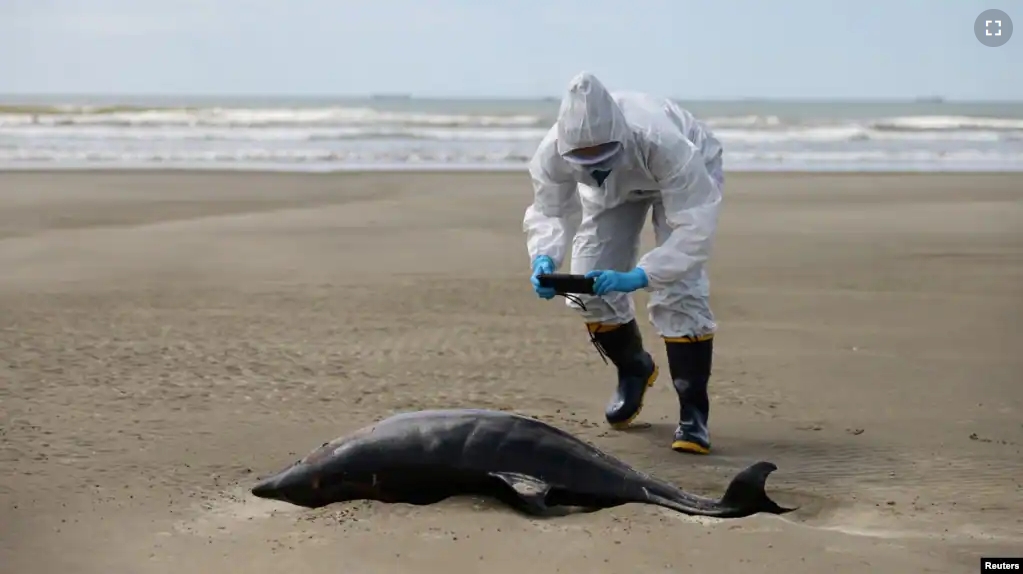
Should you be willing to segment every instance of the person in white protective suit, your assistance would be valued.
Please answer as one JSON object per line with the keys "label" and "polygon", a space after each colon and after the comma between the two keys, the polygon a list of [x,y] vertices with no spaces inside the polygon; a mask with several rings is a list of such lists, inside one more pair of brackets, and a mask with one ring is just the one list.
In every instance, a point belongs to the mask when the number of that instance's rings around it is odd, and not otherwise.
{"label": "person in white protective suit", "polygon": [[[705,268],[715,235],[723,187],[722,145],[704,124],[670,100],[639,93],[609,91],[593,74],[581,73],[572,79],[561,104],[556,122],[539,145],[529,165],[535,199],[525,212],[523,223],[535,291],[542,299],[554,298],[554,290],[540,286],[536,275],[558,271],[565,258],[571,241],[571,272],[595,278],[594,293],[567,304],[581,312],[597,350],[617,367],[618,384],[604,414],[612,427],[625,428],[639,415],[646,389],[653,384],[659,372],[650,354],[644,349],[630,292],[643,288],[650,292],[649,319],[666,344],[669,369],[680,402],[680,420],[671,445],[675,451],[703,454],[710,453],[708,385],[716,324],[709,302],[709,284]],[[657,246],[640,258],[638,254],[641,231],[650,212]]]}

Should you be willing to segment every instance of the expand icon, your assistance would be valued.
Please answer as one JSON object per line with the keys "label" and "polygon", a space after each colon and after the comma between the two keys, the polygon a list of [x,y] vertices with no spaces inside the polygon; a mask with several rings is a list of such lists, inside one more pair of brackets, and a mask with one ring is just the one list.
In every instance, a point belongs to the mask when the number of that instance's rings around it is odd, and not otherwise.
{"label": "expand icon", "polygon": [[1013,24],[1011,19],[1008,14],[1003,11],[996,9],[989,9],[981,13],[975,21],[974,28],[975,34],[978,40],[984,45],[990,47],[998,47],[1007,43],[1011,37],[1013,30]]}

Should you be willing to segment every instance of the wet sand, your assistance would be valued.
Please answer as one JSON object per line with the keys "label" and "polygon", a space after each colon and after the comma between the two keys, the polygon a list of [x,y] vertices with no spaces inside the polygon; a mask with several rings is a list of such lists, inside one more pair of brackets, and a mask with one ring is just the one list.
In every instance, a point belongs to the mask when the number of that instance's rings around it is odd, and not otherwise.
{"label": "wet sand", "polygon": [[[665,367],[639,420],[647,425],[625,433],[606,430],[601,417],[614,375],[590,346],[582,325],[561,300],[539,301],[531,292],[520,218],[531,192],[524,174],[390,174],[72,173],[0,173],[0,561],[4,573],[321,572],[644,572],[976,572],[980,555],[1018,555],[1023,547],[1023,190],[1020,175],[863,175],[731,174],[712,272],[713,301],[720,323],[712,388],[714,454],[700,459],[668,450],[676,407]],[[546,419],[641,468],[699,493],[718,494],[735,471],[758,458],[779,464],[768,490],[780,503],[801,505],[796,514],[723,521],[697,520],[641,504],[550,520],[530,520],[484,500],[460,499],[426,507],[356,502],[310,511],[250,498],[245,488],[322,442],[396,411],[464,406],[514,410]],[[646,344],[664,365],[664,351],[642,313]]]}

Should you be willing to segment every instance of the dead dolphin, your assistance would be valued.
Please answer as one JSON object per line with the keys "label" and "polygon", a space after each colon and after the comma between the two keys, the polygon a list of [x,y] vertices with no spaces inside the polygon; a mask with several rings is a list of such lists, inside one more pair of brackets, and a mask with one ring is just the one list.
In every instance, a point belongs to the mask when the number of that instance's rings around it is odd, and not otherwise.
{"label": "dead dolphin", "polygon": [[763,512],[781,514],[795,509],[780,507],[765,494],[767,476],[777,468],[772,462],[758,462],[735,475],[720,501],[695,495],[639,471],[574,436],[538,420],[506,412],[468,409],[422,411],[399,414],[323,445],[280,472],[259,482],[251,491],[256,497],[278,500],[309,508],[358,499],[426,505],[459,495],[491,496],[528,515],[548,516],[554,507],[581,507],[594,510],[632,503],[646,503],[670,508],[685,514],[735,519]]}

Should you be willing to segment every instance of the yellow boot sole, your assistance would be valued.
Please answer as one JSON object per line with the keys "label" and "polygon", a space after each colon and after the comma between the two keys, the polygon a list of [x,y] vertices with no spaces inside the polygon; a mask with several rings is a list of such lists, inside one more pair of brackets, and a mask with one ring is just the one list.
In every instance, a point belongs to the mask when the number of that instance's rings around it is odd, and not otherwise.
{"label": "yellow boot sole", "polygon": [[710,453],[710,449],[696,443],[690,441],[679,440],[672,442],[671,447],[673,451],[691,454],[698,454],[705,455]]}

